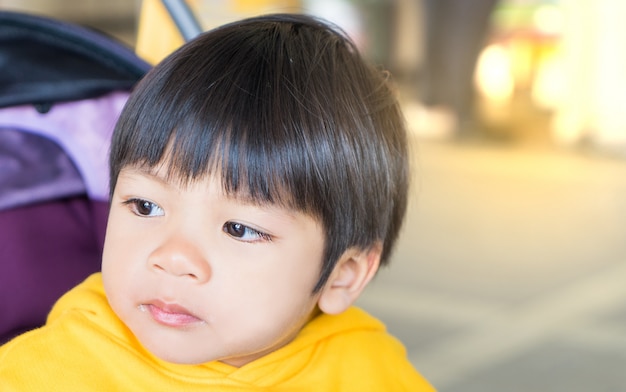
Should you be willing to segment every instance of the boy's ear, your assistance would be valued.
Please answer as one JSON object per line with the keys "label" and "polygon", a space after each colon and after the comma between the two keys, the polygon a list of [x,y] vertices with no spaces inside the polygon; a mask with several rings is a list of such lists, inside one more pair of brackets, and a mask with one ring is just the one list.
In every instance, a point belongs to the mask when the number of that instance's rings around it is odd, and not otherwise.
{"label": "boy's ear", "polygon": [[364,250],[355,248],[350,248],[340,257],[324,287],[323,287],[318,300],[318,305],[321,311],[328,314],[338,314],[346,310],[353,304],[376,273],[379,267],[382,250],[382,243],[378,242],[370,248]]}

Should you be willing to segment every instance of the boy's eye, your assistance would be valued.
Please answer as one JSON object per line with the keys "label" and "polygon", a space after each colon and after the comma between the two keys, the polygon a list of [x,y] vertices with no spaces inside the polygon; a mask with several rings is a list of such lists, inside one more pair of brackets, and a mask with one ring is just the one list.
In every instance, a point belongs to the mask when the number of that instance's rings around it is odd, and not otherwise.
{"label": "boy's eye", "polygon": [[243,224],[235,222],[226,222],[223,227],[223,231],[235,238],[239,240],[248,242],[267,241],[271,241],[271,236],[267,234],[251,228]]}
{"label": "boy's eye", "polygon": [[164,215],[164,211],[156,204],[152,202],[146,200],[140,199],[131,199],[124,202],[124,204],[129,205],[131,209],[131,211],[137,215],[142,216],[151,217],[156,216],[160,216]]}

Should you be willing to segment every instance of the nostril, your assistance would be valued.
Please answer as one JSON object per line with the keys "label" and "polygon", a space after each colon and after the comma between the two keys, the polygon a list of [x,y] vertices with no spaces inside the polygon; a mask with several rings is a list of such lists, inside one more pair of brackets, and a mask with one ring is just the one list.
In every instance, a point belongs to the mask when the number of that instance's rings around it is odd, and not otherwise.
{"label": "nostril", "polygon": [[168,269],[160,265],[160,264],[155,263],[151,265],[153,269],[158,272],[163,272],[167,273],[171,275],[182,277],[188,277],[192,279],[193,280],[199,280],[199,276],[197,274],[193,273],[187,273],[181,272],[179,273],[172,269]]}
{"label": "nostril", "polygon": [[211,277],[211,270],[207,258],[194,246],[190,246],[189,242],[182,242],[178,239],[169,241],[165,244],[152,252],[147,259],[146,267],[155,273],[183,278],[187,279],[194,282],[205,282]]}

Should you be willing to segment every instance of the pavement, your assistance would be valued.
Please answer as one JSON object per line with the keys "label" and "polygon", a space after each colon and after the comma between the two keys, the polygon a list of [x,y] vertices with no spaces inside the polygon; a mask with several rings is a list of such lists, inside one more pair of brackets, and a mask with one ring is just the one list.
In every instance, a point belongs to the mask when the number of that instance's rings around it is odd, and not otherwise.
{"label": "pavement", "polygon": [[523,143],[461,143],[450,141],[431,141],[413,137],[416,160],[412,193],[407,220],[389,267],[381,271],[359,301],[360,305],[387,323],[389,330],[405,344],[412,364],[441,392],[542,391],[626,391],[626,192],[626,160],[586,151]]}

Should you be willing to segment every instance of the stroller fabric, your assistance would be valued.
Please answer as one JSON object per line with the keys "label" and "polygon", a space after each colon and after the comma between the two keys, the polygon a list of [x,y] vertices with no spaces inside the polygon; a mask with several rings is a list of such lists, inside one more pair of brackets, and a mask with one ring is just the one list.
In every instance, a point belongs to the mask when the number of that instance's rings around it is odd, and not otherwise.
{"label": "stroller fabric", "polygon": [[114,125],[132,87],[151,67],[122,44],[96,31],[44,17],[12,12],[0,12],[0,315],[0,344],[23,331],[42,325],[53,304],[62,294],[99,268],[108,208],[108,174],[107,165],[109,141]]}

